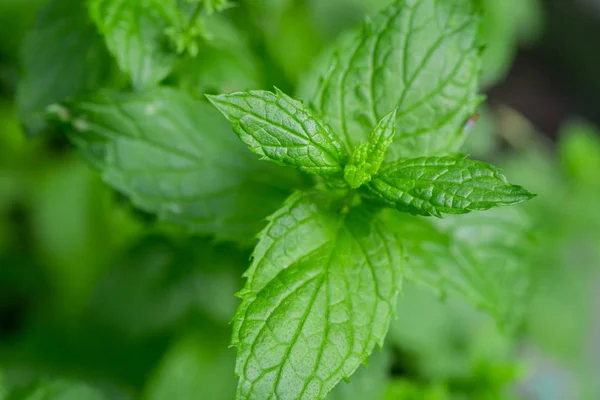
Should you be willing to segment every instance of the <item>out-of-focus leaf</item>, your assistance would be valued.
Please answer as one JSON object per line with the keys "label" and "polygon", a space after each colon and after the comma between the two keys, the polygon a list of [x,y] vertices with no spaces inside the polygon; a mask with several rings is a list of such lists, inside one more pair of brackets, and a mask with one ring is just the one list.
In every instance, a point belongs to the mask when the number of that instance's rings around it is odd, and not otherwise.
{"label": "out-of-focus leaf", "polygon": [[39,10],[35,21],[26,38],[22,48],[22,61],[23,75],[18,84],[17,103],[20,116],[30,136],[37,134],[45,127],[44,116],[45,108],[50,104],[61,101],[70,96],[82,93],[96,88],[106,81],[112,68],[111,60],[101,36],[96,32],[96,28],[89,18],[85,2],[78,0],[54,0],[45,2]]}
{"label": "out-of-focus leaf", "polygon": [[226,19],[214,15],[206,19],[205,26],[211,37],[199,46],[199,53],[194,57],[183,58],[174,70],[179,86],[193,93],[201,94],[208,93],[215,94],[262,88],[264,78],[258,61],[250,49],[248,40],[244,37],[244,33]]}
{"label": "out-of-focus leaf", "polygon": [[139,228],[125,213],[120,213],[115,207],[112,193],[86,164],[77,158],[69,157],[48,166],[35,179],[34,189],[30,190],[31,215],[36,247],[42,263],[47,268],[53,287],[59,295],[60,307],[67,312],[81,311],[88,298],[97,279],[106,267],[112,251],[128,241],[130,237],[135,235]]}
{"label": "out-of-focus leaf", "polygon": [[419,383],[406,379],[398,379],[391,382],[385,398],[385,400],[450,400],[452,397],[448,389],[443,384],[427,384]]}
{"label": "out-of-focus leaf", "polygon": [[[291,187],[303,187],[303,180],[297,172],[260,162],[248,151],[231,130],[230,126],[214,107],[183,92],[168,88],[157,88],[148,92],[126,93],[106,91],[71,101],[66,106],[67,120],[63,122],[73,141],[83,152],[87,159],[101,170],[104,181],[129,196],[134,204],[145,211],[158,214],[161,219],[188,227],[195,232],[215,235],[220,239],[235,240],[248,244],[264,224],[263,219],[281,204]],[[61,119],[60,113],[55,116]]]}
{"label": "out-of-focus leaf", "polygon": [[562,165],[576,184],[585,186],[596,187],[600,186],[600,152],[600,130],[588,123],[580,121],[573,121],[561,128],[561,135],[559,148]]}
{"label": "out-of-focus leaf", "polygon": [[114,55],[121,69],[130,75],[134,87],[140,89],[154,86],[170,73],[176,61],[176,53],[168,49],[165,31],[168,27],[180,25],[180,14],[175,0],[138,0],[132,1],[110,0],[89,0],[90,15],[105,39],[110,52]]}
{"label": "out-of-focus leaf", "polygon": [[136,337],[153,335],[170,330],[199,315],[206,315],[219,322],[226,323],[231,320],[238,302],[234,296],[241,286],[240,276],[248,256],[228,246],[213,246],[209,241],[201,239],[191,239],[178,244],[159,237],[149,237],[130,250],[104,277],[100,282],[92,303],[92,312],[101,323],[109,325],[130,336]]}
{"label": "out-of-focus leaf", "polygon": [[54,381],[46,381],[38,384],[27,394],[11,398],[10,400],[94,400],[107,400],[105,396],[98,390],[86,384],[78,382],[66,380],[56,380]]}
{"label": "out-of-focus leaf", "polygon": [[521,321],[526,308],[531,275],[527,254],[531,225],[522,212],[513,208],[502,208],[480,213],[475,213],[439,219],[427,219],[390,211],[385,218],[389,227],[395,231],[406,247],[409,260],[406,267],[407,278],[427,286],[443,296],[448,294],[457,295],[492,314],[502,324],[507,325],[507,329],[513,328]]}
{"label": "out-of-focus leaf", "polygon": [[341,381],[326,397],[327,400],[382,400],[389,384],[390,376],[391,352],[386,346],[381,350],[375,350],[367,361],[367,365],[361,366],[350,379],[349,382]]}
{"label": "out-of-focus leaf", "polygon": [[144,400],[191,399],[230,400],[234,398],[236,381],[233,372],[235,361],[235,352],[227,347],[227,333],[220,329],[216,330],[206,329],[211,327],[202,327],[202,331],[193,331],[179,338],[170,348],[160,364],[154,372],[145,390]]}

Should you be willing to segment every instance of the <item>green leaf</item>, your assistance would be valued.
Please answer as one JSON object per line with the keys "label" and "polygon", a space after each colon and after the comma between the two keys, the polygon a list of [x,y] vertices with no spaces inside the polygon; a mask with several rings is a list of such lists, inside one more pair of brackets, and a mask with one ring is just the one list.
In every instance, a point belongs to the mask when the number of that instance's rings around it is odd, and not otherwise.
{"label": "green leaf", "polygon": [[304,185],[294,173],[257,161],[235,137],[228,124],[213,107],[182,92],[166,88],[158,88],[152,91],[136,93],[122,93],[107,91],[68,102],[60,114],[73,142],[82,150],[85,157],[100,170],[105,181],[131,198],[134,204],[146,211],[158,214],[161,219],[186,226],[195,232],[213,234],[222,239],[238,240],[246,243],[261,229],[263,218],[277,208],[288,194],[288,186],[296,187]]}
{"label": "green leaf", "polygon": [[390,367],[392,355],[389,349],[384,348],[382,351],[375,351],[368,360],[368,365],[360,367],[358,371],[354,374],[349,382],[340,382],[326,398],[328,400],[379,400],[383,399],[385,393],[390,379]]}
{"label": "green leaf", "polygon": [[396,112],[395,110],[384,117],[373,130],[366,143],[359,144],[354,150],[350,162],[344,169],[344,176],[346,181],[351,187],[355,189],[370,181],[373,175],[378,172],[385,158],[386,152],[392,141],[395,134],[395,124]]}
{"label": "green leaf", "polygon": [[284,166],[295,167],[305,172],[319,174],[333,174],[341,171],[346,155],[341,145],[332,134],[330,128],[317,117],[300,102],[278,90],[274,93],[263,91],[248,91],[216,96],[208,96],[211,102],[231,121],[234,130],[243,142],[249,146],[251,151],[261,156],[262,159],[269,160]]}
{"label": "green leaf", "polygon": [[103,400],[107,398],[95,389],[83,383],[65,380],[54,380],[56,381],[43,382],[37,385],[29,394],[22,397],[23,400],[80,400],[84,399],[89,400]]}
{"label": "green leaf", "polygon": [[462,127],[473,113],[480,100],[476,93],[481,60],[476,40],[480,16],[475,0],[397,0],[352,35],[345,35],[333,46],[323,54],[301,89],[301,97],[310,101],[313,107],[322,114],[335,132],[342,136],[348,150],[365,140],[366,136],[384,115],[396,107],[398,133],[387,157],[388,161],[426,155],[437,155],[457,150],[463,138]]}
{"label": "green leaf", "polygon": [[235,378],[232,372],[235,362],[235,355],[233,351],[227,348],[227,343],[222,340],[227,337],[227,332],[210,325],[186,334],[177,340],[167,352],[157,369],[153,373],[145,392],[144,400],[189,399],[232,400],[235,394]]}
{"label": "green leaf", "polygon": [[322,399],[343,378],[350,377],[371,352],[376,344],[382,345],[401,288],[402,250],[396,238],[387,231],[378,217],[367,207],[356,207],[347,214],[340,214],[341,205],[338,201],[325,199],[316,193],[296,193],[289,198],[283,207],[272,216],[266,229],[261,233],[252,264],[245,275],[249,279],[240,294],[242,302],[234,319],[233,343],[238,349],[236,372],[240,377],[237,399],[266,398],[273,395],[289,398]]}
{"label": "green leaf", "polygon": [[440,296],[455,295],[490,313],[502,325],[507,329],[512,329],[519,323],[526,309],[531,277],[530,259],[527,252],[533,244],[531,240],[531,223],[517,208],[502,208],[480,213],[436,219],[417,217],[391,210],[386,211],[383,217],[389,230],[393,230],[403,242],[409,259],[406,265],[406,278],[431,289]]}
{"label": "green leaf", "polygon": [[401,211],[420,215],[441,217],[441,213],[461,214],[476,210],[486,210],[493,207],[517,204],[535,197],[522,187],[509,184],[498,168],[489,164],[460,157],[424,157],[413,159],[401,160],[388,165],[366,186],[370,194],[388,205]]}
{"label": "green leaf", "polygon": [[90,15],[103,35],[110,51],[115,57],[121,70],[129,74],[135,88],[144,88],[154,86],[169,74],[176,61],[176,54],[168,50],[166,37],[164,32],[168,27],[177,26],[180,22],[181,15],[174,0],[139,0],[133,1],[111,0],[89,0]]}
{"label": "green leaf", "polygon": [[23,73],[17,88],[17,109],[29,136],[37,135],[45,128],[44,113],[46,107],[67,97],[95,89],[105,81],[111,70],[111,60],[101,36],[97,33],[94,25],[88,17],[84,2],[77,0],[55,0],[46,2],[40,7],[34,23],[25,39],[22,49],[22,67]]}

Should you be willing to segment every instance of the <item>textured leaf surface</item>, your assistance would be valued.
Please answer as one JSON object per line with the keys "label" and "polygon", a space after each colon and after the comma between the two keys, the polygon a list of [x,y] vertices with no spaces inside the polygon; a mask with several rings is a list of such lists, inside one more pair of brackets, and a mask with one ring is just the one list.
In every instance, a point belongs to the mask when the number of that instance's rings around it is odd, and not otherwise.
{"label": "textured leaf surface", "polygon": [[527,250],[532,245],[530,221],[516,208],[502,208],[480,213],[458,216],[452,216],[442,219],[430,219],[401,213],[391,210],[386,211],[383,217],[386,221],[389,229],[395,231],[405,246],[408,258],[406,265],[406,278],[430,288],[441,296],[457,295],[494,316],[504,326],[511,329],[519,322],[526,308],[531,276],[531,270]]}
{"label": "textured leaf surface", "polygon": [[352,188],[357,188],[370,180],[372,176],[378,172],[385,158],[386,152],[392,141],[395,134],[395,125],[396,111],[394,110],[379,122],[370,135],[367,142],[359,144],[354,150],[349,164],[345,167],[344,174],[345,179]]}
{"label": "textured leaf surface", "polygon": [[253,152],[265,159],[283,165],[298,168],[303,171],[311,173],[328,174],[340,172],[345,156],[341,143],[332,135],[328,126],[322,122],[303,104],[279,91],[275,93],[264,91],[249,91],[209,97],[212,103],[231,121],[234,130],[243,142],[247,144]]}
{"label": "textured leaf surface", "polygon": [[303,185],[293,173],[255,160],[234,135],[228,124],[210,104],[198,100],[182,92],[171,89],[162,88],[147,92],[126,94],[109,91],[72,101],[63,112],[72,139],[90,161],[101,170],[105,181],[131,198],[134,204],[146,211],[158,214],[162,219],[187,226],[196,232],[214,234],[221,238],[247,241],[261,229],[263,218],[277,208],[288,193],[285,185],[296,187]]}
{"label": "textured leaf surface", "polygon": [[441,213],[458,214],[467,213],[474,210],[486,210],[493,207],[516,204],[530,199],[534,196],[520,186],[511,185],[495,166],[461,157],[425,157],[398,161],[387,166],[367,185],[368,190],[383,202],[404,212],[426,216],[430,215],[441,217]]}
{"label": "textured leaf surface", "polygon": [[44,111],[47,106],[71,96],[96,88],[105,80],[111,69],[111,60],[101,36],[96,32],[96,28],[88,16],[84,2],[77,0],[57,0],[47,2],[40,7],[34,23],[25,39],[22,49],[22,63],[23,75],[19,82],[17,94],[17,105],[19,114],[30,136],[37,134],[44,128]]}
{"label": "textured leaf surface", "polygon": [[236,372],[240,377],[238,399],[261,399],[271,397],[301,399],[323,398],[343,377],[349,377],[367,357],[376,345],[383,342],[401,285],[402,254],[398,241],[383,226],[376,215],[362,207],[353,209],[348,215],[341,215],[337,207],[313,193],[296,193],[289,198],[283,207],[272,216],[255,251],[253,263],[246,274],[248,281],[241,294],[242,302],[234,320],[233,342],[238,348]]}
{"label": "textured leaf surface", "polygon": [[346,35],[325,53],[316,65],[301,91],[302,96],[324,115],[335,133],[341,136],[349,149],[366,138],[368,134],[382,117],[392,109],[398,106],[397,121],[398,133],[388,155],[390,161],[403,157],[412,157],[441,154],[456,150],[461,141],[463,123],[473,114],[478,101],[477,87],[480,64],[480,55],[475,43],[480,18],[474,0],[397,0],[352,35]]}
{"label": "textured leaf surface", "polygon": [[116,58],[120,68],[131,76],[134,87],[141,88],[153,86],[167,76],[175,64],[176,58],[175,53],[168,50],[164,30],[170,26],[176,26],[179,22],[180,15],[174,0],[138,0],[134,1],[120,0],[91,0],[89,3],[90,13],[99,30],[104,36],[109,49]]}

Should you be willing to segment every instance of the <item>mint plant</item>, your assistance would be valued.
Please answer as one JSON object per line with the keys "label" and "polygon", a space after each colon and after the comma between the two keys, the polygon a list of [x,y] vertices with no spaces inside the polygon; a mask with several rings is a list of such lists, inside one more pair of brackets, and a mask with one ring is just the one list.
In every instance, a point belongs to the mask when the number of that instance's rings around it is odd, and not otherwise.
{"label": "mint plant", "polygon": [[[126,196],[133,205],[167,223],[182,226],[190,233],[254,248],[232,327],[232,343],[236,348],[237,399],[324,399],[341,380],[349,380],[378,346],[382,347],[398,306],[404,278],[427,285],[440,295],[457,294],[491,313],[506,328],[518,324],[530,278],[516,247],[527,239],[527,225],[516,212],[499,213],[491,208],[518,204],[534,197],[525,188],[509,183],[498,167],[460,154],[469,121],[484,98],[477,94],[482,53],[479,40],[481,9],[478,0],[396,0],[354,32],[343,36],[318,58],[294,95],[280,90],[209,90],[192,74],[207,54],[242,55],[238,40],[231,51],[210,52],[209,35],[203,34],[199,16],[219,26],[219,14],[232,5],[225,1],[141,1],[90,0],[77,11],[88,13],[95,29],[75,18],[69,21],[92,36],[117,78],[104,85],[99,78],[82,83],[76,75],[64,92],[34,102],[28,90],[42,84],[35,65],[41,55],[29,49],[21,111],[30,117],[45,115],[45,121],[65,133],[87,161],[99,171],[105,183]],[[69,0],[48,2],[49,13],[64,9]],[[44,130],[38,119],[31,133]],[[75,54],[85,59],[85,51],[75,46]],[[237,81],[260,81],[255,76]]]}

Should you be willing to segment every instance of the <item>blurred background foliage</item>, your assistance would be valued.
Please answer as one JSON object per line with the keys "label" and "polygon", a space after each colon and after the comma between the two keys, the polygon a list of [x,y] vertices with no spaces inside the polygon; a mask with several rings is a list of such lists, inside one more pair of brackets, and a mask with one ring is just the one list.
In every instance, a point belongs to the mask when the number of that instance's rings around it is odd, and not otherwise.
{"label": "blurred background foliage", "polygon": [[[46,128],[35,114],[54,102],[98,84],[120,88],[128,86],[104,48],[92,41],[95,35],[85,14],[63,21],[70,29],[88,33],[86,39],[53,29],[47,18],[57,18],[42,0],[0,0],[0,400],[149,399],[233,399],[236,381],[233,372],[235,352],[228,348],[231,318],[251,250],[188,235],[133,208],[127,199],[107,188],[61,135],[48,129],[32,139],[26,137]],[[413,285],[407,285],[385,349],[371,357],[368,368],[362,367],[349,384],[343,383],[328,397],[334,399],[444,400],[449,399],[600,399],[600,209],[598,205],[600,190],[600,81],[597,42],[600,32],[600,2],[592,0],[483,0],[485,12],[481,38],[486,47],[481,85],[489,97],[465,148],[474,157],[502,165],[509,178],[539,195],[522,207],[534,224],[535,237],[526,257],[534,273],[530,307],[515,336],[506,335],[487,315],[453,299],[441,300]],[[328,42],[386,4],[388,0],[249,0],[206,20],[207,37],[198,45],[197,54],[180,62],[165,82],[197,94],[276,86],[293,93],[313,59]],[[89,64],[84,70],[71,71],[74,58]],[[63,7],[81,5],[78,0],[57,0]],[[60,75],[70,72],[76,76],[66,86]],[[58,35],[68,36],[67,42],[47,40]],[[32,25],[44,31],[27,34]],[[23,62],[36,67],[24,72]],[[69,53],[60,52],[65,42]]]}

